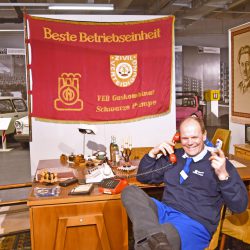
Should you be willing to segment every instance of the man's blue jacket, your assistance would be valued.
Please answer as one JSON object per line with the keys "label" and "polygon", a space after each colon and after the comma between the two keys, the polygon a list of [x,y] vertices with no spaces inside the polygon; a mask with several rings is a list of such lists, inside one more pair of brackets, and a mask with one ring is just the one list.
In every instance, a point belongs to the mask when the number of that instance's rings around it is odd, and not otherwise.
{"label": "man's blue jacket", "polygon": [[[154,159],[147,155],[144,156],[139,165],[137,180],[143,183],[160,183],[164,182],[165,186],[162,201],[173,208],[185,214],[204,225],[210,233],[212,235],[216,229],[220,218],[220,213],[223,203],[233,212],[240,213],[246,209],[248,204],[248,196],[246,188],[237,171],[230,161],[226,160],[226,169],[230,176],[228,180],[220,181],[216,175],[209,159],[212,153],[208,152],[203,159],[196,162],[192,162],[190,166],[190,171],[186,180],[181,185],[179,181],[180,177],[180,173],[183,168],[186,159],[182,157],[184,154],[184,149],[177,149],[175,153],[177,157],[177,164],[169,165],[168,157],[162,156],[158,159]],[[160,169],[158,171],[152,171],[152,170]]]}

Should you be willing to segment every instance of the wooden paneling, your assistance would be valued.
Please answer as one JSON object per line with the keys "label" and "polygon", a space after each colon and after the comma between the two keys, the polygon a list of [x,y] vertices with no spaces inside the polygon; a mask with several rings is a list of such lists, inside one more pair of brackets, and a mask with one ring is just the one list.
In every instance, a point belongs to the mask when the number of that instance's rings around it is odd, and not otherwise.
{"label": "wooden paneling", "polygon": [[152,148],[153,147],[136,147],[132,148],[130,159],[133,160],[135,160],[142,159],[144,155],[148,153]]}

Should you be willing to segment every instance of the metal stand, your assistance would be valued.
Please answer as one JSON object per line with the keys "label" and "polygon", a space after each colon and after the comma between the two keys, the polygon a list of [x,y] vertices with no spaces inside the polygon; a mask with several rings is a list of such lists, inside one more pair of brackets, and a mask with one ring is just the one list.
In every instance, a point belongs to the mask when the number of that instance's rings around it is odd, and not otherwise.
{"label": "metal stand", "polygon": [[85,142],[85,138],[86,134],[91,134],[95,135],[94,129],[95,129],[92,125],[92,127],[85,125],[83,126],[79,128],[78,127],[79,132],[83,134],[83,154],[85,158],[85,145],[86,147]]}
{"label": "metal stand", "polygon": [[8,129],[11,119],[12,118],[0,118],[0,131],[2,131],[2,149],[0,149],[0,152],[8,152],[12,150],[14,148],[9,148],[8,150],[7,145],[7,141],[6,130]]}
{"label": "metal stand", "polygon": [[86,134],[84,132],[83,137],[83,154],[85,158],[85,141],[86,137],[85,139]]}

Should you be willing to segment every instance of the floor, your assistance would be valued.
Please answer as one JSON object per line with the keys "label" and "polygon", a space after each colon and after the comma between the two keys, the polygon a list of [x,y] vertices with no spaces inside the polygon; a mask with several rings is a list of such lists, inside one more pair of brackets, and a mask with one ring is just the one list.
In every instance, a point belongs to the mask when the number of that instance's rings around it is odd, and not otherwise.
{"label": "floor", "polygon": [[[7,138],[7,149],[12,149],[10,148],[14,149],[8,152],[0,152],[0,169],[1,173],[0,178],[0,185],[10,184],[11,183],[20,183],[29,182],[31,181],[30,168],[30,155],[29,148],[22,148],[21,144],[17,142],[10,138]],[[2,148],[1,143],[0,146]]]}
{"label": "floor", "polygon": [[[7,138],[7,149],[14,149],[8,152],[0,152],[0,186],[10,184],[31,182],[30,165],[30,155],[29,148],[22,148],[19,142],[15,142],[12,138]],[[29,229],[29,218],[28,207],[25,205],[17,205],[15,206],[8,206],[0,207],[0,234],[4,234],[16,231],[24,230]],[[0,201],[22,200],[27,198],[31,188],[21,188],[19,189],[0,190]]]}

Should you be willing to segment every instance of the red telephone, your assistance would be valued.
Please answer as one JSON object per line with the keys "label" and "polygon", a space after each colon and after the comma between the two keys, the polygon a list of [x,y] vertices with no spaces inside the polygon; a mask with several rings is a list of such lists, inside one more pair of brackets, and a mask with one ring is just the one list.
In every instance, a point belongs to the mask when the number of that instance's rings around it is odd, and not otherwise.
{"label": "red telephone", "polygon": [[[172,140],[172,142],[174,142],[175,143],[180,141],[180,133],[178,132],[176,132]],[[169,159],[172,164],[176,163],[177,159],[175,154],[173,153],[169,155]],[[174,150],[174,147],[173,148]]]}
{"label": "red telephone", "polygon": [[105,179],[100,183],[99,190],[101,193],[110,194],[117,194],[121,192],[128,184],[128,181],[125,179],[115,178],[111,178],[109,179]]}

